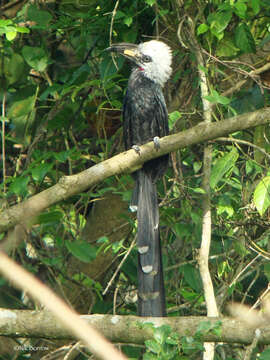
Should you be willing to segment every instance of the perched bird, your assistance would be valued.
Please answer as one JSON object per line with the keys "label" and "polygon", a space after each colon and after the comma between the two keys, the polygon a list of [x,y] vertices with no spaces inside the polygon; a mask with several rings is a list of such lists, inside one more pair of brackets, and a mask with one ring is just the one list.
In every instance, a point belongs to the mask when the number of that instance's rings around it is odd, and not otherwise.
{"label": "perched bird", "polygon": [[[171,75],[171,64],[172,58],[171,49],[164,42],[153,40],[138,45],[127,43],[114,44],[106,50],[118,53],[129,59],[134,64],[128,83],[128,87],[124,98],[123,109],[123,126],[125,149],[133,148],[139,152],[138,146],[153,140],[157,149],[159,145],[158,138],[168,135],[168,115],[165,100],[162,92],[162,88]],[[138,316],[165,316],[166,312],[161,250],[159,227],[159,213],[156,182],[166,171],[168,163],[168,154],[147,162],[134,174],[136,182],[132,197],[130,209],[137,211],[138,231],[137,235],[138,255]]]}

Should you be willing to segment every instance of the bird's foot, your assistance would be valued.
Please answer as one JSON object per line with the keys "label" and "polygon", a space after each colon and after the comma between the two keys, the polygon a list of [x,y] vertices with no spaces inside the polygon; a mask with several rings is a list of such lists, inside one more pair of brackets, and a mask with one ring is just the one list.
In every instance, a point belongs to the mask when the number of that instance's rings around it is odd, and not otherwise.
{"label": "bird's foot", "polygon": [[140,147],[138,145],[134,145],[133,144],[132,149],[134,149],[137,154],[140,155],[141,153]]}
{"label": "bird's foot", "polygon": [[136,205],[131,205],[130,204],[129,209],[132,213],[137,212],[137,210],[138,206]]}
{"label": "bird's foot", "polygon": [[153,139],[155,149],[158,150],[160,149],[160,140],[159,142],[160,138],[157,136],[156,135]]}

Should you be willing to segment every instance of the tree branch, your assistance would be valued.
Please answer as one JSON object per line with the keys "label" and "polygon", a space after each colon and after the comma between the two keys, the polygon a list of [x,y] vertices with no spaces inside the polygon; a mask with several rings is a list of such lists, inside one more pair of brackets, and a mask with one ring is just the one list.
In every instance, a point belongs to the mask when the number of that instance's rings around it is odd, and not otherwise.
{"label": "tree branch", "polygon": [[[211,204],[211,193],[210,182],[212,162],[212,145],[208,143],[204,145],[203,166],[202,189],[206,192],[203,196],[202,207],[203,216],[202,217],[202,228],[201,245],[199,250],[198,261],[199,269],[203,285],[205,302],[206,302],[207,315],[213,317],[218,316],[218,311],[213,284],[209,268],[209,256],[211,243],[212,233]],[[208,123],[212,123],[212,112],[211,103],[206,98],[209,94],[208,82],[206,74],[203,68],[205,68],[205,63],[202,54],[202,50],[197,42],[194,32],[192,32],[193,40],[197,45],[194,52],[197,60],[202,102],[204,122]],[[215,342],[205,342],[204,347],[203,360],[210,360],[214,359],[215,353]]]}
{"label": "tree branch", "polygon": [[[80,317],[102,334],[109,340],[115,343],[124,343],[143,344],[145,340],[153,338],[152,330],[147,327],[141,327],[146,323],[152,323],[157,327],[166,324],[171,326],[172,330],[182,336],[194,336],[200,323],[206,321],[214,325],[221,321],[221,335],[211,332],[202,335],[202,341],[251,344],[254,337],[254,328],[250,327],[245,323],[231,318],[198,317],[192,316],[187,317],[153,318],[149,317],[145,318],[134,316],[127,316],[96,314],[94,315],[81,315]],[[21,310],[2,309],[0,311],[0,336],[6,336],[16,338],[69,339],[73,339],[71,333],[61,325],[51,312],[43,311]],[[261,329],[261,335],[259,339],[259,344],[270,344],[270,327]]]}
{"label": "tree branch", "polygon": [[[97,355],[98,358],[106,360],[127,360],[127,358],[121,353],[96,330],[84,321],[81,317],[50,289],[30,273],[17,264],[1,251],[0,254],[0,271],[6,278],[14,283],[17,288],[24,290],[34,298],[44,305],[50,311],[42,321],[47,324],[47,317],[52,318],[53,313],[55,326],[59,329],[61,325],[77,338],[82,340],[83,342],[93,354]],[[1,311],[0,312],[0,325],[2,321],[6,322],[6,329],[12,328],[13,324],[17,324],[17,315],[10,310],[6,309]],[[29,323],[31,316],[31,310],[24,322],[24,321],[19,322],[21,329],[26,329]],[[39,333],[38,337],[42,337]]]}
{"label": "tree branch", "polygon": [[230,134],[234,132],[270,122],[270,107],[253,112],[226,119],[215,123],[207,123],[203,122],[192,128],[182,132],[165,137],[160,140],[161,149],[156,152],[153,142],[141,146],[141,154],[139,157],[133,149],[122,153],[91,167],[80,173],[74,175],[62,177],[57,184],[4,211],[0,215],[0,232],[5,231],[13,227],[19,223],[27,227],[27,221],[32,222],[36,216],[50,206],[68,198],[85,190],[111,176],[126,172],[132,172],[141,167],[144,162],[176,150],[182,148]]}

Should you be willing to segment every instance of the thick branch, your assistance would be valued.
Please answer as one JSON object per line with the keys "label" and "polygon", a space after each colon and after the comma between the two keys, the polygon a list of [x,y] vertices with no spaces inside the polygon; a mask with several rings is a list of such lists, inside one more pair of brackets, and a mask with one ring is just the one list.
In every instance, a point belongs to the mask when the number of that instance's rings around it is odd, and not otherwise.
{"label": "thick branch", "polygon": [[111,176],[126,172],[131,172],[141,167],[144,162],[175,150],[224,136],[234,132],[270,122],[270,107],[264,109],[238,116],[214,123],[201,123],[191,129],[160,139],[161,150],[157,151],[155,150],[153,142],[141,146],[141,154],[140,156],[133,150],[121,153],[78,174],[61,178],[57,184],[30,198],[25,201],[2,212],[0,216],[0,232],[7,230],[15,225],[19,223],[25,225],[25,219],[31,219],[50,206],[58,202],[83,191]]}
{"label": "thick branch", "polygon": [[[141,328],[142,324],[151,322],[156,326],[160,326],[164,323],[170,325],[173,331],[177,332],[181,336],[193,336],[202,321],[208,321],[215,325],[218,320],[222,322],[222,329],[220,337],[212,333],[204,334],[202,340],[206,341],[247,344],[251,343],[254,337],[254,328],[250,328],[244,323],[234,319],[228,318],[195,317],[151,318],[144,318],[133,316],[126,316],[97,314],[95,315],[82,315],[80,316],[109,340],[115,343],[126,343],[143,344],[145,340],[153,337],[152,331],[148,328]],[[15,310],[0,309],[0,336],[31,338],[62,339],[72,339],[70,332],[63,327],[50,312],[43,311]],[[270,344],[270,327],[263,329],[259,342],[262,344]]]}

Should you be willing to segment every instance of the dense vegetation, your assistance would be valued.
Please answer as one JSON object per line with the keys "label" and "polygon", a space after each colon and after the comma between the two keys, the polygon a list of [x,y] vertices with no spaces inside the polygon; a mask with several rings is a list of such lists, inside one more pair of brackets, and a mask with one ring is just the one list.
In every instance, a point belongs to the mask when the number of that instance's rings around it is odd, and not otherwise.
{"label": "dense vegetation", "polygon": [[[174,56],[173,75],[165,90],[170,116],[170,129],[172,133],[187,129],[204,120],[196,54],[198,47],[205,63],[200,68],[206,76],[209,93],[205,98],[211,103],[212,118],[215,122],[269,106],[270,67],[269,62],[270,36],[270,5],[268,0],[217,0],[159,1],[153,0],[91,1],[4,1],[0,2],[0,89],[2,134],[0,199],[2,211],[54,185],[64,175],[75,174],[122,151],[121,106],[129,72],[129,65],[121,58],[113,58],[104,50],[113,42],[139,42],[158,37],[172,47]],[[130,173],[110,178],[82,193],[57,203],[38,216],[28,229],[26,238],[10,255],[52,288],[81,313],[99,313],[136,314],[136,270],[137,256],[135,246],[119,269],[119,263],[129,249],[136,230],[136,222],[127,209],[133,182]],[[212,220],[210,266],[219,312],[226,313],[227,302],[236,301],[258,307],[267,294],[270,277],[269,207],[270,203],[269,143],[270,139],[269,126],[265,125],[243,131],[212,141],[212,172],[210,176]],[[196,258],[201,241],[202,217],[202,205],[203,143],[171,154],[171,166],[158,187],[161,204],[161,230],[168,310],[169,316],[206,315],[204,295]],[[5,279],[1,278],[0,306],[10,308],[33,308],[34,304],[12,288]],[[181,350],[163,359],[201,359],[202,345],[196,342],[192,351],[187,345],[189,339],[184,339]],[[240,359],[243,351],[241,347],[219,346],[216,353],[216,359]],[[138,358],[139,348],[125,347],[128,356]],[[261,360],[267,358],[267,349],[257,348]],[[117,268],[117,275],[110,287],[103,292]],[[14,355],[1,354],[4,360]],[[149,344],[153,360],[155,351]],[[17,352],[17,360],[25,357]],[[6,233],[2,232],[1,239],[5,239]],[[88,355],[80,355],[81,360]]]}

